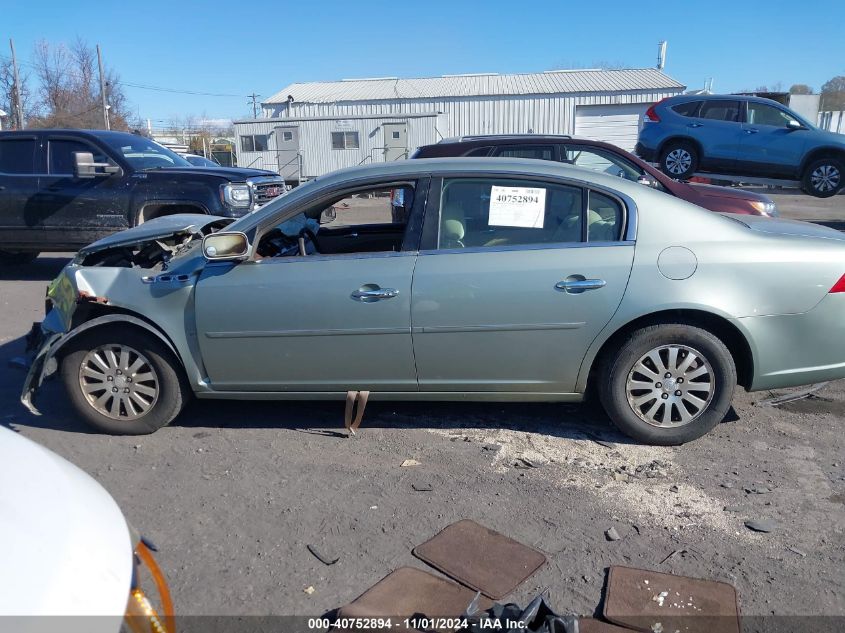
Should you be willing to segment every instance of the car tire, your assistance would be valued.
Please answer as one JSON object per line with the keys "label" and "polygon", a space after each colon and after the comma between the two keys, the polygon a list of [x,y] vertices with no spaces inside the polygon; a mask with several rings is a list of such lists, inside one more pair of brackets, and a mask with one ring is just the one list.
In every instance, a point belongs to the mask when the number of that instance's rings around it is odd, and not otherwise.
{"label": "car tire", "polygon": [[170,423],[181,411],[190,394],[180,363],[170,349],[154,336],[132,327],[102,326],[82,335],[68,343],[68,349],[61,359],[61,378],[73,407],[84,420],[101,432],[117,435],[134,435],[149,434]]}
{"label": "car tire", "polygon": [[698,439],[722,421],[730,408],[737,377],[734,360],[724,343],[708,331],[682,322],[644,327],[628,336],[619,349],[605,357],[599,372],[599,394],[602,405],[616,427],[625,434],[643,443],[655,445],[677,445]]}
{"label": "car tire", "polygon": [[685,180],[689,178],[697,171],[699,163],[699,158],[698,151],[692,143],[684,141],[670,141],[661,150],[659,162],[660,169],[671,178],[679,180]]}
{"label": "car tire", "polygon": [[813,161],[807,165],[802,176],[802,188],[805,193],[820,198],[826,198],[837,194],[845,184],[845,168],[842,161],[832,158],[822,158]]}
{"label": "car tire", "polygon": [[0,250],[0,265],[7,266],[19,266],[28,264],[34,261],[39,256],[39,252],[29,252],[7,251]]}

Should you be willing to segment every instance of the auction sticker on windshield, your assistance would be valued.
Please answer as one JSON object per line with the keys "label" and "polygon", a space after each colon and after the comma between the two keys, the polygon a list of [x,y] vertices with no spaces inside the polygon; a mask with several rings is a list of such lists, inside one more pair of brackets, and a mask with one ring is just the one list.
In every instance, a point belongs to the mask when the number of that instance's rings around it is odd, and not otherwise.
{"label": "auction sticker on windshield", "polygon": [[492,226],[506,226],[530,228],[543,228],[545,211],[546,188],[492,186],[491,193],[488,224]]}

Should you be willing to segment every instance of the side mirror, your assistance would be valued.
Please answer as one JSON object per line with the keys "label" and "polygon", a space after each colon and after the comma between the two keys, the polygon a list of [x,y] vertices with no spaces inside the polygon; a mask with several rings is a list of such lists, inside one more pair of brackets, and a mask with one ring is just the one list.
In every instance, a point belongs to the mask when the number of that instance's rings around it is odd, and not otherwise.
{"label": "side mirror", "polygon": [[237,232],[220,232],[205,236],[202,243],[202,252],[206,259],[210,261],[232,261],[244,259],[248,256],[249,250],[249,244],[247,236],[243,233]]}
{"label": "side mirror", "polygon": [[656,187],[656,182],[645,175],[642,175],[637,178],[637,183],[649,187]]}
{"label": "side mirror", "polygon": [[[94,162],[93,152],[74,152],[74,177],[78,179],[89,179],[97,177],[106,177],[113,174],[122,172],[120,167],[107,163],[98,163]],[[102,168],[102,171],[97,171],[98,168]]]}
{"label": "side mirror", "polygon": [[798,121],[794,119],[790,119],[787,123],[787,128],[791,130],[798,130],[805,129],[805,127]]}

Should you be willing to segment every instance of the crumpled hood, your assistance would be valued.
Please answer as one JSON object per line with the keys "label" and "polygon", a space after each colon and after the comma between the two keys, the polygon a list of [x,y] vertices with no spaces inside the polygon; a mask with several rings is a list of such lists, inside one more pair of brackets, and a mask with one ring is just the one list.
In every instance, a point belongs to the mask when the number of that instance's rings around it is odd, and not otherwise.
{"label": "crumpled hood", "polygon": [[817,238],[845,241],[845,233],[818,224],[797,220],[774,218],[763,216],[732,214],[721,214],[743,224],[753,230],[769,234]]}
{"label": "crumpled hood", "polygon": [[81,249],[79,253],[84,255],[110,248],[122,246],[127,246],[150,240],[164,239],[181,235],[198,234],[216,224],[215,228],[220,228],[231,223],[235,219],[204,214],[174,214],[153,219],[140,225],[105,237]]}

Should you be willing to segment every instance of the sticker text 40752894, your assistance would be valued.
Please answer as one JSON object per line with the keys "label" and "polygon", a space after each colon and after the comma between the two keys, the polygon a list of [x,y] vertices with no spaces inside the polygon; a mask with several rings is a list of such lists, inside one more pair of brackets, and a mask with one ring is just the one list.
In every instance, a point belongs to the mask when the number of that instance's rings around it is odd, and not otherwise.
{"label": "sticker text 40752894", "polygon": [[488,224],[492,226],[504,226],[530,228],[543,228],[544,224],[546,195],[546,188],[491,186]]}

